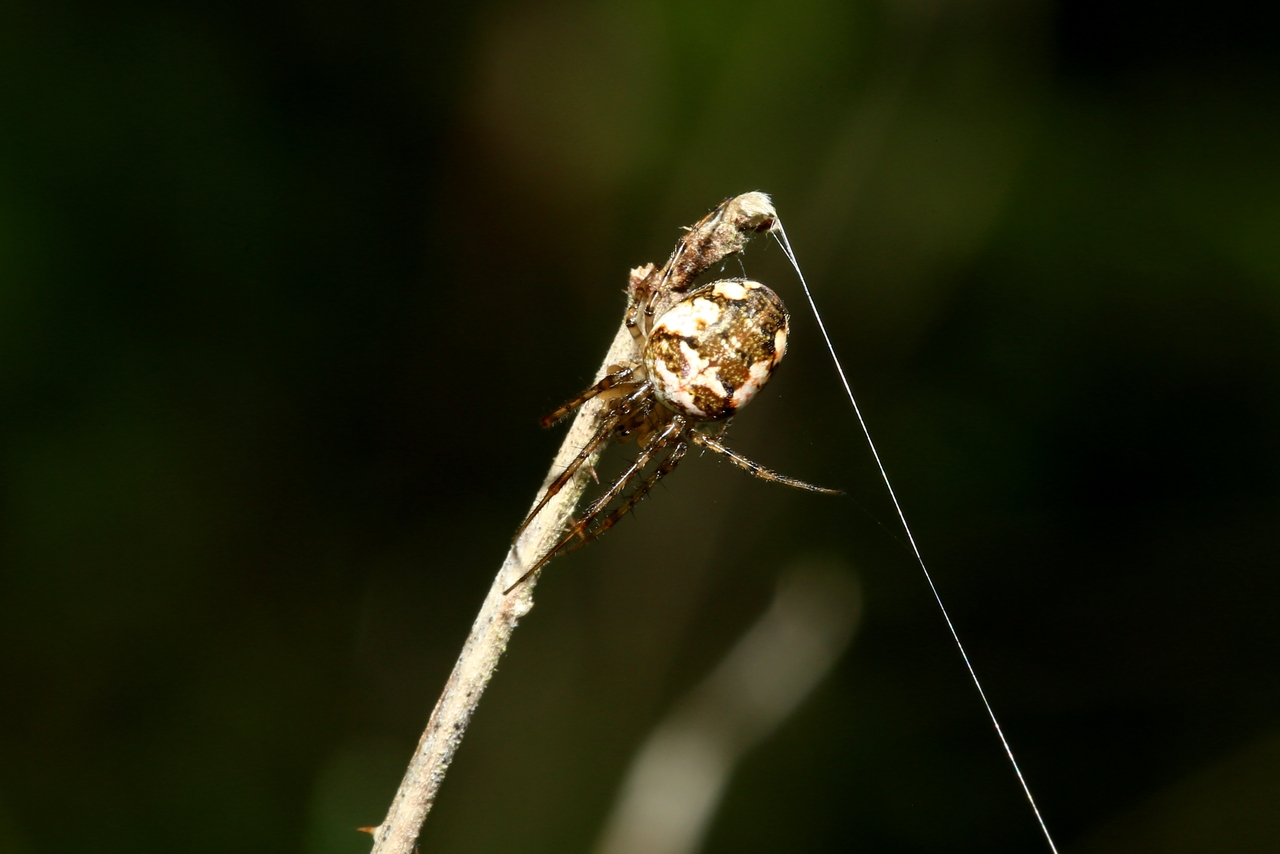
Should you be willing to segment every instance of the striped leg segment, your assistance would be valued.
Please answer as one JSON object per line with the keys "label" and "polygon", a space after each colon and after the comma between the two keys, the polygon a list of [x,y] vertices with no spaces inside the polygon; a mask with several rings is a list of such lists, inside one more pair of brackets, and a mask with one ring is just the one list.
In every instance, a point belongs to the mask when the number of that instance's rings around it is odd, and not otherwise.
{"label": "striped leg segment", "polygon": [[675,443],[671,452],[653,473],[646,478],[632,493],[627,496],[619,507],[602,520],[598,526],[579,540],[566,546],[564,552],[575,551],[593,540],[611,528],[638,504],[651,489],[677,466],[688,450],[687,442],[682,439]]}
{"label": "striped leg segment", "polygon": [[546,505],[570,480],[579,470],[587,458],[609,439],[621,420],[643,410],[647,410],[652,405],[646,388],[640,388],[625,397],[611,402],[609,412],[598,431],[560,475],[549,484],[543,496],[516,531],[513,542],[517,540],[531,522]]}
{"label": "striped leg segment", "polygon": [[587,402],[600,394],[632,381],[636,369],[635,365],[617,366],[597,383],[540,420],[543,427],[550,427]]}
{"label": "striped leg segment", "polygon": [[816,486],[800,480],[779,474],[731,450],[715,439],[697,432],[691,432],[690,438],[699,445],[726,457],[735,465],[753,475],[764,480],[808,491],[833,495],[842,495],[843,491]]}
{"label": "striped leg segment", "polygon": [[677,416],[661,430],[653,435],[644,449],[628,469],[619,476],[605,493],[592,503],[580,519],[571,526],[561,540],[504,591],[504,595],[518,586],[563,550],[576,536],[587,540],[586,530],[604,510],[651,461],[664,448],[671,444],[685,427],[685,420]]}

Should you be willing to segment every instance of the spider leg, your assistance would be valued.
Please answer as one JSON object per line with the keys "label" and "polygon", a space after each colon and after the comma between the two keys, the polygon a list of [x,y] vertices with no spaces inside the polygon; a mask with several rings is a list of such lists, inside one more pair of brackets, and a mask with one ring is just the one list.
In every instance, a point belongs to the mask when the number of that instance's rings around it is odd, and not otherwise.
{"label": "spider leg", "polygon": [[622,365],[611,371],[597,383],[583,392],[554,411],[541,419],[541,425],[548,428],[588,401],[600,394],[631,381],[636,369],[636,365]]}
{"label": "spider leg", "polygon": [[578,455],[555,480],[550,483],[542,497],[518,528],[513,537],[514,543],[545,506],[569,481],[581,467],[586,458],[607,441],[620,419],[619,414],[612,414],[606,418],[598,431],[584,447]]}
{"label": "spider leg", "polygon": [[687,422],[681,416],[676,416],[671,422],[651,436],[640,453],[628,468],[618,476],[605,493],[595,499],[570,530],[568,536],[556,547],[557,551],[570,541],[574,536],[585,537],[584,532],[590,525],[607,507],[654,458],[661,450],[670,445],[680,434]]}
{"label": "spider leg", "polygon": [[597,432],[559,476],[549,484],[543,496],[518,528],[513,538],[513,543],[517,540],[531,522],[545,506],[569,481],[581,467],[587,458],[606,442],[617,427],[620,421],[636,411],[632,407],[636,404],[641,404],[641,409],[646,401],[647,389],[641,387],[624,398],[611,402],[610,410]]}
{"label": "spider leg", "polygon": [[593,502],[580,519],[573,524],[561,539],[538,560],[535,564],[504,590],[504,596],[525,581],[558,554],[576,537],[586,537],[583,533],[608,505],[652,459],[662,449],[684,430],[686,421],[677,415],[660,432],[656,433],[628,469],[619,476],[605,493]]}
{"label": "spider leg", "polygon": [[648,306],[652,300],[658,272],[652,263],[631,270],[628,306],[624,318],[625,324],[632,336],[638,351],[643,351],[647,330],[639,321],[641,314],[641,305]]}
{"label": "spider leg", "polygon": [[843,491],[816,486],[803,481],[779,474],[731,450],[715,439],[693,431],[690,436],[693,441],[707,449],[723,455],[736,465],[751,474],[764,480],[778,483],[795,488],[824,494],[841,495]]}
{"label": "spider leg", "polygon": [[[682,290],[711,262],[702,257],[703,245],[723,216],[727,205],[733,200],[727,199],[694,225],[687,228],[666,263],[660,269],[649,268],[643,278],[636,276],[632,284],[632,300],[625,316],[626,325],[642,349],[645,337],[652,328],[657,310],[657,303],[669,289]],[[686,258],[696,238],[699,242],[691,257]],[[641,271],[638,267],[634,274]]]}
{"label": "spider leg", "polygon": [[631,494],[627,496],[619,507],[602,520],[599,525],[576,542],[565,547],[564,552],[574,551],[584,546],[611,528],[638,504],[653,487],[665,476],[675,469],[687,452],[688,446],[686,440],[680,439],[675,443],[671,452],[654,472],[646,478],[642,482]]}
{"label": "spider leg", "polygon": [[721,422],[715,427],[711,433],[707,434],[712,438],[719,440],[725,437],[733,420],[732,415],[731,417]]}

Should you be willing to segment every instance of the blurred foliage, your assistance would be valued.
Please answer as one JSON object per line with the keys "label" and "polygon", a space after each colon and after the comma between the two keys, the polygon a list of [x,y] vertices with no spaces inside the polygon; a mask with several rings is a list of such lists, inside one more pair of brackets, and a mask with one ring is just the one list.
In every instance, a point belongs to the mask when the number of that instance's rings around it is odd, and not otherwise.
{"label": "blurred foliage", "polygon": [[[1277,515],[1280,504],[1280,13],[1262,3],[1046,2],[681,2],[421,4],[80,3],[10,0],[0,8],[0,685],[0,852],[285,851],[325,854],[368,850],[353,826],[378,823],[477,606],[560,438],[535,420],[585,384],[617,326],[628,268],[664,258],[681,227],[726,196],[757,188],[773,193],[919,539],[1051,826],[1069,851],[1276,851],[1280,718]],[[732,430],[734,447],[785,473],[850,489],[840,502],[771,487],[707,460],[692,460],[618,532],[551,566],[426,827],[424,852],[588,850],[630,755],[673,697],[697,681],[766,605],[777,570],[798,554],[835,554],[861,568],[865,626],[841,669],[734,781],[708,851],[1031,851],[1044,845],[901,536],[809,315],[777,249],[759,244],[744,263],[791,301],[795,327],[787,366]]]}

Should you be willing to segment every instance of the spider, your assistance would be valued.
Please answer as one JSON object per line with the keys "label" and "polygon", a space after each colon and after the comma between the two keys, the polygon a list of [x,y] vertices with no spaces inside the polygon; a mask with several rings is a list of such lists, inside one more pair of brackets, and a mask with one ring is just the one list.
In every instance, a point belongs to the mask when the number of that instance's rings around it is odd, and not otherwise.
{"label": "spider", "polygon": [[[729,278],[694,287],[693,280],[710,266],[743,249],[751,234],[776,230],[777,215],[767,194],[750,193],[727,200],[687,231],[662,269],[651,264],[632,270],[625,322],[634,339],[635,353],[631,360],[610,366],[601,380],[541,420],[550,427],[596,397],[604,399],[606,410],[598,430],[569,466],[556,478],[516,532],[516,539],[550,500],[575,476],[590,456],[613,437],[623,443],[635,439],[641,450],[633,462],[567,529],[561,539],[505,590],[509,593],[556,556],[583,546],[614,526],[665,476],[677,467],[692,444],[721,455],[755,477],[803,490],[834,495],[843,493],[781,475],[729,449],[720,440],[730,418],[756,395],[785,355],[790,318],[780,298],[765,285],[745,278]],[[626,495],[626,489],[656,460],[659,465]],[[606,508],[621,495],[621,505],[605,516]]]}

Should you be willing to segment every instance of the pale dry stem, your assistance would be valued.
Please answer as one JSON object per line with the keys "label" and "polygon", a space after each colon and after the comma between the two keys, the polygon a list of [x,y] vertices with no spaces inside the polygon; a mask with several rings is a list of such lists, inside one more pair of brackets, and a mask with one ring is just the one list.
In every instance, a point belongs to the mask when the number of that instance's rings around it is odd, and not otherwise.
{"label": "pale dry stem", "polygon": [[[494,581],[411,760],[384,823],[371,830],[375,838],[373,854],[411,854],[423,824],[472,715],[519,619],[533,607],[532,593],[537,574],[504,593],[533,564],[557,546],[581,496],[602,449],[598,449],[586,458],[576,473],[528,525],[511,548]],[[633,310],[642,300],[652,313],[657,307],[648,304],[650,297],[682,292],[697,275],[725,257],[742,251],[751,235],[776,228],[776,213],[768,196],[755,191],[727,200],[691,228],[661,270],[650,264],[631,271],[630,304]],[[544,481],[539,500],[552,480],[567,468],[601,427],[607,414],[605,401],[598,396],[581,407]],[[637,361],[636,338],[624,321],[596,377],[597,383],[612,366]]]}
{"label": "pale dry stem", "polygon": [[[504,596],[505,588],[558,542],[589,480],[589,472],[600,454],[597,450],[524,531],[508,553],[484,601],[460,655],[422,735],[384,822],[372,831],[375,838],[373,854],[411,854],[423,824],[474,711],[520,618],[532,608],[536,574]],[[606,412],[604,402],[598,398],[585,404],[579,411],[556,456],[533,507],[550,482],[569,465],[602,425]],[[610,366],[634,359],[634,340],[624,324],[618,332],[595,380],[599,381]]]}

